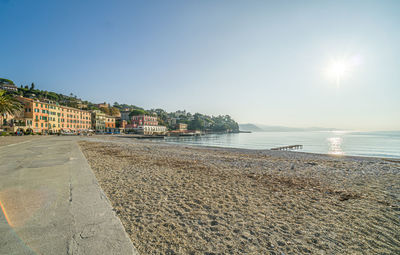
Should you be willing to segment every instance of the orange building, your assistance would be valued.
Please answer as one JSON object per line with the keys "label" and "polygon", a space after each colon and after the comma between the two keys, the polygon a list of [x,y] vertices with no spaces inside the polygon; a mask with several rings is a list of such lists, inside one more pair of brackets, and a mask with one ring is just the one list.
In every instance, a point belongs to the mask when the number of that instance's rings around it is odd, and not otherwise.
{"label": "orange building", "polygon": [[61,106],[56,103],[50,102],[43,102],[29,98],[20,97],[16,98],[24,105],[24,112],[20,114],[20,121],[25,121],[20,126],[24,131],[31,128],[34,133],[55,133],[61,131],[67,131],[74,132],[88,130],[91,128],[91,116],[90,112],[64,106]]}
{"label": "orange building", "polygon": [[116,127],[116,117],[106,115],[105,122],[105,128],[106,132],[114,132],[114,131]]}
{"label": "orange building", "polygon": [[[26,131],[27,129],[31,128],[34,133],[48,133],[48,125],[49,118],[48,120],[49,112],[49,104],[44,102],[36,101],[33,99],[21,97],[16,98],[24,105],[24,109],[22,113],[18,116],[19,118],[19,122],[18,127]],[[23,119],[23,123],[21,123]]]}
{"label": "orange building", "polygon": [[91,113],[87,111],[81,110],[74,108],[63,106],[61,106],[61,127],[63,130],[75,132],[78,131],[85,131],[90,129],[91,127]]}

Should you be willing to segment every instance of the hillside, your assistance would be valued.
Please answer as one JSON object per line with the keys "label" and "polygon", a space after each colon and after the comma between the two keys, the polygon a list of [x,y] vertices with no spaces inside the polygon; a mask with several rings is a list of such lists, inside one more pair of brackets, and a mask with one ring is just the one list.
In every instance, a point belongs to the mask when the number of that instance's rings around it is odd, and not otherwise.
{"label": "hillside", "polygon": [[257,132],[261,132],[264,130],[255,125],[250,123],[245,123],[247,124],[239,124],[239,127],[241,131],[248,131]]}
{"label": "hillside", "polygon": [[[83,109],[84,110],[100,110],[110,115],[119,116],[121,111],[127,111],[133,113],[138,112],[142,114],[148,114],[157,116],[160,124],[168,127],[168,129],[175,129],[176,124],[183,123],[188,124],[188,129],[193,130],[200,130],[206,132],[239,132],[239,124],[228,115],[211,116],[199,113],[192,114],[183,110],[179,110],[175,112],[167,112],[162,109],[154,109],[146,110],[143,108],[135,105],[115,102],[112,106],[99,108],[97,104],[80,98],[72,93],[68,96],[50,91],[38,90],[33,82],[30,86],[22,85],[19,87],[17,92],[6,92],[9,94],[42,100],[50,100],[66,106]],[[0,79],[10,84],[14,84],[13,81],[6,79]],[[105,101],[103,105],[107,105]]]}

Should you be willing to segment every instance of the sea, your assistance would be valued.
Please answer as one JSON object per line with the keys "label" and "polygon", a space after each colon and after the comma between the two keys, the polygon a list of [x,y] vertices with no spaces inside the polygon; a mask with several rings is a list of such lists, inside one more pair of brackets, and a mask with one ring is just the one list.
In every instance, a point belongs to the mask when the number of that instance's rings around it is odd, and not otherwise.
{"label": "sea", "polygon": [[269,149],[277,147],[292,145],[303,145],[303,149],[297,150],[303,152],[327,154],[376,157],[391,158],[400,158],[400,131],[363,132],[345,131],[301,131],[299,132],[261,132],[243,133],[221,134],[212,134],[195,137],[168,137],[164,140],[169,143],[174,143],[203,146],[239,148],[252,149]]}

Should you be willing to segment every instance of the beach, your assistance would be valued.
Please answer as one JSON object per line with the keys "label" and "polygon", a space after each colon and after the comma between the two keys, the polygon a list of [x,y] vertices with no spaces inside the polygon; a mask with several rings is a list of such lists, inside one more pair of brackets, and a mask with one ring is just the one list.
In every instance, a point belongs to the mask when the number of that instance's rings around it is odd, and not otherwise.
{"label": "beach", "polygon": [[162,142],[103,136],[82,138],[79,144],[103,190],[107,195],[137,250],[142,254],[371,254],[394,254],[400,252],[400,164],[398,160],[320,155],[308,153],[202,147],[169,144]]}

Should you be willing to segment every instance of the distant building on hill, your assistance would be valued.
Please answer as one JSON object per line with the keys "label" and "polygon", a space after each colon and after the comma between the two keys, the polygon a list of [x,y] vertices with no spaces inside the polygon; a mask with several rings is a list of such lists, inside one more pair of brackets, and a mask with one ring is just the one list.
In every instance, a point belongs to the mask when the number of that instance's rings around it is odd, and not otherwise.
{"label": "distant building on hill", "polygon": [[104,103],[95,104],[96,107],[101,108],[109,108],[110,106],[110,105],[104,102]]}
{"label": "distant building on hill", "polygon": [[88,107],[88,105],[81,102],[78,102],[77,104],[77,108],[82,109],[87,109]]}
{"label": "distant building on hill", "polygon": [[0,82],[0,88],[1,90],[12,91],[17,92],[18,90],[18,88],[13,84],[4,82]]}

